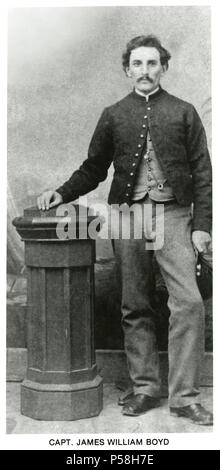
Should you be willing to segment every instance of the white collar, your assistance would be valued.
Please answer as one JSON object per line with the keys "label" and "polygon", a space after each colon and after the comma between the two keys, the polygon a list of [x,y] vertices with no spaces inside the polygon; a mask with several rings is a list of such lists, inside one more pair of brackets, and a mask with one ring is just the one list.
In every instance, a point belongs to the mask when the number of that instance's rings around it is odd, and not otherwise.
{"label": "white collar", "polygon": [[159,85],[156,89],[149,93],[147,95],[140,91],[135,88],[135,92],[140,95],[145,97],[146,98],[146,102],[150,101],[149,100],[149,96],[154,94],[155,93],[159,90]]}

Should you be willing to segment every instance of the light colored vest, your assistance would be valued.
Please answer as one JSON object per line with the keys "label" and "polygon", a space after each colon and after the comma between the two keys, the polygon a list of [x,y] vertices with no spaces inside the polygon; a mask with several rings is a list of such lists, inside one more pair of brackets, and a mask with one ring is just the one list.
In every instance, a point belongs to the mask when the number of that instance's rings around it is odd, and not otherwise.
{"label": "light colored vest", "polygon": [[148,194],[151,200],[163,202],[175,199],[172,189],[169,185],[165,177],[164,177],[162,169],[156,156],[153,147],[149,132],[148,130],[147,136],[146,147],[146,151],[139,166],[138,173],[135,186],[134,185],[132,200],[137,201],[143,198]]}

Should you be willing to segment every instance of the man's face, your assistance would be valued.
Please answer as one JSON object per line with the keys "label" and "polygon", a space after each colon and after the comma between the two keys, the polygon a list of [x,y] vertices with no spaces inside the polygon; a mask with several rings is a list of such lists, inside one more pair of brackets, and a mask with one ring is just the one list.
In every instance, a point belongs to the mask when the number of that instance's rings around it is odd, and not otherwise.
{"label": "man's face", "polygon": [[135,88],[140,91],[146,94],[151,92],[159,86],[161,76],[165,73],[166,67],[162,66],[160,60],[160,55],[158,50],[154,47],[140,47],[131,51],[129,62],[129,66],[126,70],[128,76],[131,80]]}

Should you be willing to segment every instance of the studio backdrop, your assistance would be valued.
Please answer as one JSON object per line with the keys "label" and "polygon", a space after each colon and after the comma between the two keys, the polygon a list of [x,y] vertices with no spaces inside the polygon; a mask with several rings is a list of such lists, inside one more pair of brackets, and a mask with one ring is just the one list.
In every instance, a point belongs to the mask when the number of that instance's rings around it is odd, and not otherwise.
{"label": "studio backdrop", "polygon": [[[36,197],[46,189],[59,187],[82,162],[86,158],[89,143],[98,119],[104,107],[110,105],[124,97],[131,89],[131,84],[122,69],[121,56],[126,44],[132,37],[143,34],[153,34],[158,36],[165,47],[170,51],[172,56],[169,68],[162,81],[162,86],[169,92],[194,104],[202,119],[207,133],[209,149],[211,152],[211,105],[210,90],[211,86],[210,17],[210,8],[205,6],[135,7],[120,7],[24,8],[9,10],[8,63],[8,273],[12,275],[19,274],[24,267],[23,245],[11,223],[14,217],[22,214],[24,208],[36,205]],[[102,316],[103,310],[109,309],[109,324],[113,325],[111,313],[116,311],[112,304],[112,294],[114,278],[113,256],[110,241],[102,240],[97,243],[96,292],[98,330],[97,337],[103,338],[101,323],[106,326],[106,319]],[[113,171],[110,167],[108,178],[94,191],[88,195],[88,202],[98,199],[106,202]],[[116,334],[114,347],[121,346],[121,339]],[[111,347],[112,331],[110,340],[104,346]],[[116,326],[118,330],[119,320],[117,316]]]}

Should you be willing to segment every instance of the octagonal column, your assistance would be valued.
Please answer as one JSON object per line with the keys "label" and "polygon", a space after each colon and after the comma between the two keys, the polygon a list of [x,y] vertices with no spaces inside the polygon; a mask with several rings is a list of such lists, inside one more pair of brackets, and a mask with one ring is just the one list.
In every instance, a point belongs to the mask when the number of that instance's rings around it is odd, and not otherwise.
{"label": "octagonal column", "polygon": [[[83,239],[58,239],[56,230],[57,224],[62,221],[62,217],[56,217],[55,208],[43,213],[36,208],[31,208],[24,211],[24,216],[14,219],[13,223],[25,244],[25,261],[28,277],[27,288],[28,318],[27,322],[28,328],[27,335],[28,363],[26,377],[21,386],[21,413],[34,419],[49,420],[74,420],[98,415],[102,409],[102,378],[98,375],[95,359],[93,318],[94,308],[94,280],[95,240],[89,238]],[[94,217],[86,219],[80,219],[79,206],[72,206],[78,210],[77,221],[77,232],[80,223],[88,225]]]}

